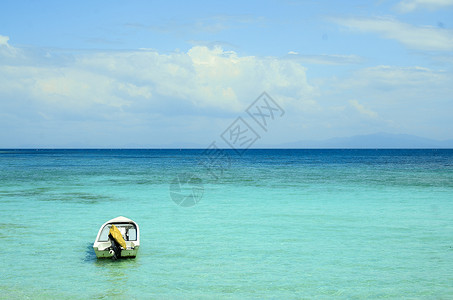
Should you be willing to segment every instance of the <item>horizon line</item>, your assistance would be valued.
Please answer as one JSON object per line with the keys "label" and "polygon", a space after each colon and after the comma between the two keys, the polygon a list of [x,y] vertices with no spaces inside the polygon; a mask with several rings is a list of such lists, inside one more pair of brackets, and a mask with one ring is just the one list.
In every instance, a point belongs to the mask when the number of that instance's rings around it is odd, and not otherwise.
{"label": "horizon line", "polygon": [[[295,147],[290,148],[270,147],[262,147],[260,148],[218,148],[218,150],[225,150],[234,151],[239,150],[243,151],[254,150],[453,150],[453,147],[303,147],[299,148]],[[204,150],[208,149],[207,147],[203,148],[174,147],[140,147],[136,148],[132,147],[131,148],[125,147],[69,147],[70,148],[62,147],[16,147],[6,148],[0,147],[0,151],[17,150],[87,150]]]}

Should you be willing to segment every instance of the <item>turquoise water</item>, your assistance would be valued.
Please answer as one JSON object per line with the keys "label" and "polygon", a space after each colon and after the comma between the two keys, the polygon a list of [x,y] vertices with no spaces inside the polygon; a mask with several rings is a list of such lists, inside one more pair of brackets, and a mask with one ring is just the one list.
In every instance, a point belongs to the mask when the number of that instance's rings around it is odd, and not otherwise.
{"label": "turquoise water", "polygon": [[[453,292],[453,150],[250,150],[240,157],[231,152],[231,159],[217,180],[199,165],[201,153],[197,150],[0,150],[0,290],[2,299],[42,298],[93,299],[225,299],[370,298],[452,298]],[[141,226],[141,248],[137,258],[119,261],[97,260],[91,247],[101,223],[120,215],[131,218]],[[192,173],[203,182],[202,198],[192,207],[177,206],[170,196],[170,183],[181,173]]]}

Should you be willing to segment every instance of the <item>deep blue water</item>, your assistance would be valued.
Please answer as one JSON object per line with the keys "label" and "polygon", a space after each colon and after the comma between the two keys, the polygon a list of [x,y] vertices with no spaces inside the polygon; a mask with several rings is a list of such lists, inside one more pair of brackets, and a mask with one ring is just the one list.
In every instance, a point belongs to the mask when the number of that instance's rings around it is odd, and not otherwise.
{"label": "deep blue water", "polygon": [[[453,298],[453,170],[453,150],[249,150],[238,156],[233,150],[208,154],[203,150],[15,150],[2,149],[0,153],[0,278],[1,298],[108,298],[157,299],[270,298],[275,299],[328,297],[347,298]],[[119,261],[97,260],[91,247],[100,225],[119,214],[135,220],[141,227],[141,248],[137,259]],[[182,198],[187,207],[177,205]]]}

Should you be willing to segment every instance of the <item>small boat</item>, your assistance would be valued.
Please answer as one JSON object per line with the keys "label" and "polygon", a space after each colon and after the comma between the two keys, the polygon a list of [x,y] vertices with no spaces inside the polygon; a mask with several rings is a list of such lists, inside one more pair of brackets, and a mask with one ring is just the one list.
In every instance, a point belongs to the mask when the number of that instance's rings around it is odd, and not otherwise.
{"label": "small boat", "polygon": [[119,258],[130,257],[135,258],[137,254],[140,244],[139,225],[132,220],[122,216],[118,217],[108,221],[101,226],[93,246],[97,258],[111,258],[115,260]]}

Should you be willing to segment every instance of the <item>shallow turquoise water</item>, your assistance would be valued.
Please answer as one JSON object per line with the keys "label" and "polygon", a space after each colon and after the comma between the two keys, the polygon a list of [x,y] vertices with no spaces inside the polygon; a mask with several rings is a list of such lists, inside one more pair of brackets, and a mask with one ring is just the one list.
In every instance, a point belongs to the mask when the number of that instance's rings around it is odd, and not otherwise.
{"label": "shallow turquoise water", "polygon": [[[270,298],[274,299],[315,298],[452,298],[453,291],[453,150],[249,150],[242,156],[232,155],[232,160],[217,181],[197,164],[201,155],[198,150],[22,150],[18,151],[2,150],[0,154],[0,264],[0,298],[65,298],[84,299],[88,298],[223,299]],[[138,258],[120,261],[97,260],[91,247],[100,225],[104,222],[119,215],[131,218],[141,226],[141,248]],[[169,186],[176,175],[187,171],[202,179],[205,193],[196,206],[186,208],[176,205],[170,197]]]}

